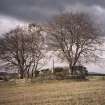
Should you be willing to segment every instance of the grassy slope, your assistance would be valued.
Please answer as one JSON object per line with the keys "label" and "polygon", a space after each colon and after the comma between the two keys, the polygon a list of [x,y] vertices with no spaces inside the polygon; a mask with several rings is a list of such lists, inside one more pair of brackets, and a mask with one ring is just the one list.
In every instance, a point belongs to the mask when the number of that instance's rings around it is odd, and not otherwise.
{"label": "grassy slope", "polygon": [[10,83],[0,83],[0,105],[105,105],[105,81],[101,81],[101,80],[99,81],[94,81],[80,82],[76,82],[58,81],[54,81],[50,83],[38,83],[32,84],[26,83],[26,84],[18,82],[17,84],[11,84],[10,86]]}

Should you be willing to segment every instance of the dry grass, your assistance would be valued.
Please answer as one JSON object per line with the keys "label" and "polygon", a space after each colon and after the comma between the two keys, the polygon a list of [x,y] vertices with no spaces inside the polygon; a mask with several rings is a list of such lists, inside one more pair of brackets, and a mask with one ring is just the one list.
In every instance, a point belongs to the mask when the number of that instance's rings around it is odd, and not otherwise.
{"label": "dry grass", "polygon": [[0,105],[105,105],[105,81],[99,80],[101,81],[97,80],[99,81],[90,81],[80,82],[62,81],[55,81],[47,83],[25,83],[19,82],[15,84],[16,83],[0,83]]}

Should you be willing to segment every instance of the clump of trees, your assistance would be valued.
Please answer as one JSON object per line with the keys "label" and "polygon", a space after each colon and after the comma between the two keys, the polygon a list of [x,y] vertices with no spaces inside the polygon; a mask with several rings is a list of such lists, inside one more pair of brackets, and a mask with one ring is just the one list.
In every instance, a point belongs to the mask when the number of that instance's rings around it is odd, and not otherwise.
{"label": "clump of trees", "polygon": [[64,79],[69,75],[68,68],[66,67],[55,67],[53,71],[53,73],[56,79]]}
{"label": "clump of trees", "polygon": [[34,24],[30,24],[29,26],[24,28],[20,27],[17,28],[2,36],[4,37],[0,38],[0,59],[1,59],[6,62],[7,62],[8,65],[13,66],[17,69],[18,69],[20,76],[21,79],[25,77],[26,74],[29,78],[30,70],[31,72],[31,76],[32,78],[35,73],[35,77],[37,75],[36,72],[38,68],[40,61],[43,59],[44,55],[43,51],[44,47],[44,39],[41,33],[41,31],[42,31],[40,26]]}
{"label": "clump of trees", "polygon": [[97,53],[96,53],[99,47],[100,46],[102,45],[101,34],[99,29],[95,26],[94,25],[90,18],[87,14],[81,13],[64,13],[66,14],[62,14],[55,17],[54,18],[50,23],[49,21],[49,27],[48,34],[49,32],[48,39],[48,45],[50,50],[53,50],[57,52],[59,57],[66,61],[69,65],[69,67],[71,75],[75,74],[73,72],[73,71],[72,67],[78,65],[79,65],[85,62],[90,60],[93,61],[98,57]]}
{"label": "clump of trees", "polygon": [[[100,34],[101,34],[99,29],[95,26],[88,15],[83,13],[65,13],[54,17],[52,21],[48,23],[48,26],[43,27],[36,24],[30,24],[26,27],[18,27],[15,29],[3,35],[0,39],[0,59],[6,62],[7,62],[8,65],[13,66],[17,69],[18,69],[20,76],[20,78],[24,78],[25,76],[30,77],[30,73],[31,73],[31,77],[36,76],[37,76],[38,72],[38,69],[41,65],[46,53],[44,52],[49,51],[55,51],[60,58],[64,61],[66,61],[69,65],[69,72],[72,75],[76,74],[75,73],[73,67],[74,67],[83,63],[87,61],[93,61],[100,56],[97,55],[97,51],[100,51],[100,46],[101,46],[103,42],[102,42]],[[47,34],[43,36],[43,32]]]}

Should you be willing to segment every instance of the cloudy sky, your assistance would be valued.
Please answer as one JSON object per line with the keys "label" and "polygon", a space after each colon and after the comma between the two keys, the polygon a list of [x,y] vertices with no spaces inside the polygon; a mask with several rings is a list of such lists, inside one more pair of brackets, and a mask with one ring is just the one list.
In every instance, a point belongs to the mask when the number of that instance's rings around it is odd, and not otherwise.
{"label": "cloudy sky", "polygon": [[96,17],[96,20],[103,23],[105,16],[105,0],[0,0],[0,33],[2,33],[9,30],[11,28],[21,23],[38,22],[43,22],[47,20],[52,16],[60,12],[69,11],[79,11],[88,12]]}
{"label": "cloudy sky", "polygon": [[[44,22],[48,20],[52,16],[61,12],[68,11],[78,11],[87,12],[91,14],[93,18],[94,21],[99,23],[103,25],[104,27],[105,23],[105,0],[0,0],[0,35],[19,25],[26,23],[33,22]],[[90,69],[91,68],[95,70],[95,68],[96,66],[91,65]],[[96,68],[99,69],[101,68]]]}

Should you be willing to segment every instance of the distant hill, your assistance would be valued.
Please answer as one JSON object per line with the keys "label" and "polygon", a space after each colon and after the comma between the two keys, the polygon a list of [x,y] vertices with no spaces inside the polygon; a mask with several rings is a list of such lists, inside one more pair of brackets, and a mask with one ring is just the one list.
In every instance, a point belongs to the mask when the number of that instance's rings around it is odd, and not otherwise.
{"label": "distant hill", "polygon": [[105,74],[103,73],[92,72],[88,72],[88,75],[91,76],[105,76]]}

